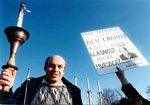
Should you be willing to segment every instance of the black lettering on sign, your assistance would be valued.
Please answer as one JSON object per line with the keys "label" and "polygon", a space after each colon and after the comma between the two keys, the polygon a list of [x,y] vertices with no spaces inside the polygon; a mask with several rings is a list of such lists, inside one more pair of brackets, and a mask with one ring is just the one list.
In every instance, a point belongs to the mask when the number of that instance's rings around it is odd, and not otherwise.
{"label": "black lettering on sign", "polygon": [[93,52],[90,53],[90,54],[92,57],[97,56],[109,54],[115,53],[115,52],[114,48],[110,48],[110,49],[101,50]]}
{"label": "black lettering on sign", "polygon": [[104,62],[100,64],[98,64],[97,63],[96,68],[101,68],[108,67],[121,64],[119,57],[118,59],[111,61]]}

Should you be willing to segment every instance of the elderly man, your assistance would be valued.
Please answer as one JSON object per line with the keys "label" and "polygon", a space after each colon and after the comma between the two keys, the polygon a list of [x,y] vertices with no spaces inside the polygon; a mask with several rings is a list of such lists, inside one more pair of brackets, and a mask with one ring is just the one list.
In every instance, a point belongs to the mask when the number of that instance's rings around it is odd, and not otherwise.
{"label": "elderly man", "polygon": [[[7,69],[3,70],[0,81],[0,86],[8,86],[10,87],[10,91],[9,92],[5,92],[1,91],[0,94],[3,95],[0,100],[1,103],[13,103],[20,104],[27,103],[25,104],[44,105],[82,105],[81,94],[81,93],[80,89],[71,83],[63,77],[66,66],[66,62],[65,62],[64,58],[58,55],[54,55],[50,57],[49,57],[46,59],[44,69],[46,74],[43,76],[36,78],[31,78],[29,84],[26,80],[13,94],[12,89],[14,77],[8,75],[7,72],[8,71]],[[28,84],[27,90],[27,94],[25,94],[26,86],[27,82]],[[25,95],[27,96],[25,99]]]}

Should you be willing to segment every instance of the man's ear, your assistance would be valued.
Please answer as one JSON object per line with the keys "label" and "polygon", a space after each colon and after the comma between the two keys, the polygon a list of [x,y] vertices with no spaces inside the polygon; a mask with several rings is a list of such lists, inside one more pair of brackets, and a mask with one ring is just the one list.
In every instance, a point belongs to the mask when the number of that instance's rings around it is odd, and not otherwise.
{"label": "man's ear", "polygon": [[48,57],[45,62],[44,66],[44,70],[45,72],[48,65],[48,63],[49,57]]}
{"label": "man's ear", "polygon": [[44,67],[44,71],[46,71],[47,63],[45,63]]}

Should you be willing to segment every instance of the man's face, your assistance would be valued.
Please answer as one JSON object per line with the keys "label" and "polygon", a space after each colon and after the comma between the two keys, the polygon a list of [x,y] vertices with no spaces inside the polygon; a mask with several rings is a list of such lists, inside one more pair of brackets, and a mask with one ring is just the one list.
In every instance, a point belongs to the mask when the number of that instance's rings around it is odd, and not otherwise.
{"label": "man's face", "polygon": [[122,48],[118,51],[121,51],[119,52],[125,55],[128,55],[129,52],[128,51],[126,48]]}
{"label": "man's face", "polygon": [[52,56],[51,58],[49,58],[47,66],[45,72],[46,70],[46,76],[48,80],[49,83],[52,84],[59,84],[64,74],[65,65],[66,65],[65,61],[61,56],[56,55]]}

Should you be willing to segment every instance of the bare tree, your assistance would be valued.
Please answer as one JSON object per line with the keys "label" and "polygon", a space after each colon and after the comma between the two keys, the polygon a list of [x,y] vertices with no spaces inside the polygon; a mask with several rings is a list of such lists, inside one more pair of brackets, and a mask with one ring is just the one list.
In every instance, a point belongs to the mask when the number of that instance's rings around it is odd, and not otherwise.
{"label": "bare tree", "polygon": [[117,95],[120,99],[124,97],[124,93],[121,92],[117,89],[115,89],[115,91]]}
{"label": "bare tree", "polygon": [[103,105],[111,105],[111,103],[116,102],[114,101],[120,100],[123,96],[119,90],[115,89],[114,90],[112,89],[104,89],[102,92],[103,101]]}
{"label": "bare tree", "polygon": [[146,92],[149,98],[150,101],[150,86],[148,86]]}

